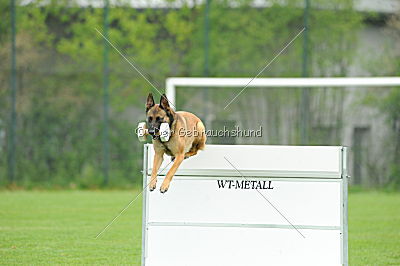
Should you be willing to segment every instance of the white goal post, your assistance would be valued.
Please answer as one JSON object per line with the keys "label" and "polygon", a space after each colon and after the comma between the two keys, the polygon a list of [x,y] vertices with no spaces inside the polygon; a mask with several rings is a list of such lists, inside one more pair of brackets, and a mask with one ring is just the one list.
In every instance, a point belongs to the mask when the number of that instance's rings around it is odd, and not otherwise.
{"label": "white goal post", "polygon": [[244,88],[251,80],[251,83],[246,87],[383,87],[400,86],[400,77],[348,77],[310,78],[257,78],[253,80],[250,78],[209,78],[171,77],[166,80],[166,95],[170,102],[176,105],[176,87],[240,87]]}

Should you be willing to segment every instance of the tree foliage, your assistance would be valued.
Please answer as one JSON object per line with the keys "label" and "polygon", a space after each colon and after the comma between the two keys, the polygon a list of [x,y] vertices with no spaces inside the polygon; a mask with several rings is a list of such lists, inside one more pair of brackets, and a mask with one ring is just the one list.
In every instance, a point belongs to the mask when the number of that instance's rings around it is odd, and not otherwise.
{"label": "tree foliage", "polygon": [[[103,10],[97,6],[98,1],[85,1],[90,5],[83,7],[78,5],[81,1],[42,1],[17,5],[18,79],[18,118],[17,183],[22,185],[97,186],[101,184],[102,147],[101,142],[102,118],[102,70],[104,41],[95,29],[103,32]],[[171,76],[199,76],[203,75],[204,55],[204,5],[185,1],[167,1],[171,8],[139,9],[130,8],[129,1],[121,1],[110,8],[110,21],[109,38],[116,48],[141,69],[142,73],[162,92],[165,78]],[[245,0],[229,1],[220,0],[211,2],[210,15],[210,76],[253,76],[296,34],[301,30],[303,22],[303,1],[270,1],[270,6],[254,8],[252,2]],[[141,144],[136,141],[133,130],[137,122],[144,119],[143,104],[146,94],[150,91],[159,94],[110,46],[111,162],[111,184],[117,186],[141,182]],[[356,39],[354,34],[362,25],[362,15],[354,11],[350,0],[320,1],[313,1],[310,20],[310,51],[312,76],[344,75],[351,62]],[[302,43],[301,39],[284,52],[277,62],[260,76],[301,76]],[[8,133],[6,125],[9,117],[8,94],[8,82],[9,60],[0,61],[2,71],[0,83],[0,116],[1,122],[0,129]],[[1,58],[9,58],[9,22],[0,24]],[[0,175],[5,176],[6,161],[2,155]],[[226,99],[226,94],[220,92],[215,99]],[[10,10],[4,1],[0,4],[2,10]],[[293,94],[284,99],[292,98],[299,98],[299,94]],[[194,95],[184,94],[183,99],[190,99]],[[2,142],[2,150],[6,149],[6,141]],[[178,3],[182,7],[174,8]],[[9,11],[4,18],[8,18]]]}

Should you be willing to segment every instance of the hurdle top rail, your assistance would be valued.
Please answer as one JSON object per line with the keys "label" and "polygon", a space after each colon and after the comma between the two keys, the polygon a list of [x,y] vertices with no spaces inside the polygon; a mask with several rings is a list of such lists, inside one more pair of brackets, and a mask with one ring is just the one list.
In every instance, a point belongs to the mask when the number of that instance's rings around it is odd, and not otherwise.
{"label": "hurdle top rail", "polygon": [[[152,192],[145,190],[143,204],[142,265],[150,266],[211,265],[348,265],[347,242],[347,185],[346,148],[339,146],[282,146],[260,145],[207,145],[205,150],[194,156],[183,161],[176,174],[167,193],[163,194],[156,190]],[[149,183],[153,164],[154,151],[151,144],[145,144],[144,149],[143,179],[144,187]],[[170,166],[170,157],[166,156],[160,169],[167,168],[158,175],[158,189]]]}
{"label": "hurdle top rail", "polygon": [[171,77],[166,80],[166,96],[173,105],[176,105],[176,87],[245,87],[247,84],[247,87],[361,87],[385,87],[400,86],[400,77],[332,77],[316,78],[312,77],[308,78],[259,78],[252,80],[252,78],[200,78],[178,77]]}
{"label": "hurdle top rail", "polygon": [[[294,146],[272,145],[207,145],[206,151],[200,152],[195,157],[187,159],[178,169],[175,176],[239,176],[242,174],[246,176],[291,177],[324,178],[342,178],[341,158],[342,154],[342,147],[336,146]],[[152,148],[148,150],[148,173],[150,176],[153,166],[153,161],[154,151]],[[231,159],[233,164],[237,161],[240,173],[226,162]],[[160,168],[161,170],[168,165],[170,161],[170,157],[166,156],[164,161]],[[165,175],[171,165],[160,175]]]}

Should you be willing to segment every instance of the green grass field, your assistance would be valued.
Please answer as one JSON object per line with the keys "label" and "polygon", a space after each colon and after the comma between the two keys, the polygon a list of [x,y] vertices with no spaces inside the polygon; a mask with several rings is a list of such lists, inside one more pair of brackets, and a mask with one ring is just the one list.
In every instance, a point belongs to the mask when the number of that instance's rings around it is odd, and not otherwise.
{"label": "green grass field", "polygon": [[[123,264],[140,265],[141,243],[141,198],[136,202],[98,239],[93,239],[96,235],[139,191],[32,191],[0,192],[0,263],[5,265],[19,264]],[[349,233],[350,265],[400,265],[400,193],[368,192],[356,192],[349,195]]]}

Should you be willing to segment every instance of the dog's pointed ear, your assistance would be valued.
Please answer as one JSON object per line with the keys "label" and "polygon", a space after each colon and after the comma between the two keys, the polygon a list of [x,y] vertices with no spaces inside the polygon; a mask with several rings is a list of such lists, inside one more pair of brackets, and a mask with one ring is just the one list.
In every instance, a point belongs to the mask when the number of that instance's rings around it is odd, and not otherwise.
{"label": "dog's pointed ear", "polygon": [[170,108],[168,99],[167,98],[165,94],[162,94],[161,98],[160,99],[160,107],[165,110],[168,110]]}
{"label": "dog's pointed ear", "polygon": [[148,98],[147,96],[146,108],[146,112],[150,109],[155,105],[154,99],[152,93],[149,93]]}

